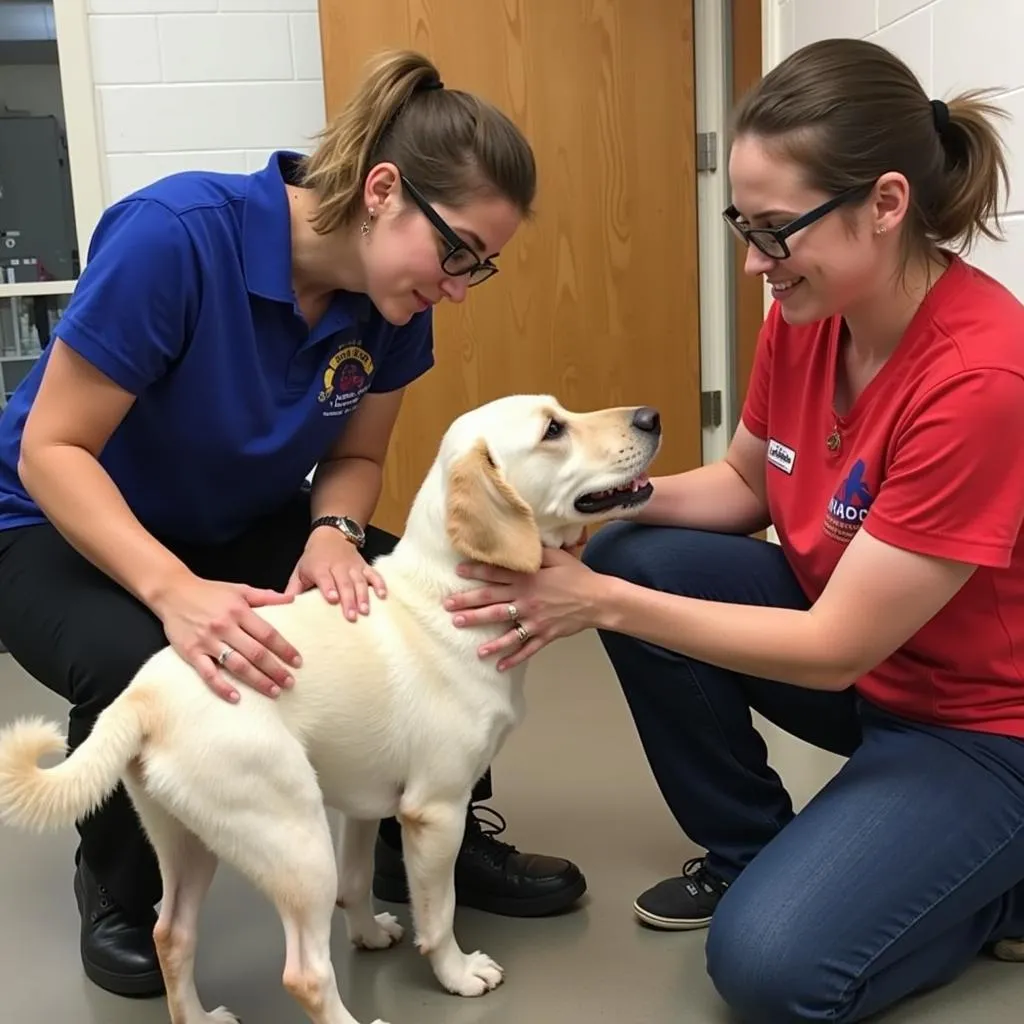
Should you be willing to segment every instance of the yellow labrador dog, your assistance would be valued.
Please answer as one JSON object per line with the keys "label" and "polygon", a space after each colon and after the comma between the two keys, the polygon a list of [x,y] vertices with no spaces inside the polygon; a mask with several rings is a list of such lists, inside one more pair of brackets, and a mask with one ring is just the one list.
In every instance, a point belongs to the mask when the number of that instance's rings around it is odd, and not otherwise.
{"label": "yellow labrador dog", "polygon": [[[123,780],[159,858],[164,895],[155,934],[173,1024],[229,1024],[237,1019],[224,1008],[205,1012],[194,985],[193,968],[199,910],[220,858],[235,866],[274,902],[287,935],[283,984],[315,1024],[357,1024],[338,993],[329,944],[333,908],[344,907],[350,939],[357,947],[384,949],[399,940],[403,930],[391,914],[374,914],[371,896],[372,852],[378,819],[395,814],[401,822],[416,941],[443,988],[463,996],[477,996],[500,984],[503,969],[482,952],[464,953],[453,934],[455,857],[460,846],[471,789],[522,716],[523,668],[504,673],[476,655],[482,632],[457,630],[442,606],[443,597],[461,587],[479,585],[456,576],[456,565],[467,557],[527,573],[539,569],[543,546],[577,542],[587,523],[624,516],[650,498],[647,470],[660,445],[660,420],[652,408],[619,408],[573,415],[551,397],[515,395],[465,413],[451,425],[412,507],[404,536],[393,552],[376,562],[389,590],[358,623],[350,623],[315,590],[259,612],[304,655],[294,686],[274,701],[245,690],[238,705],[228,705],[199,683],[192,669],[169,646],[149,660],[123,694],[100,717],[88,740],[61,764],[43,769],[40,758],[65,752],[65,737],[54,723],[24,720],[0,732],[0,813],[11,825],[39,829],[70,825],[96,808]],[[324,804],[341,812],[341,835],[335,857]]]}

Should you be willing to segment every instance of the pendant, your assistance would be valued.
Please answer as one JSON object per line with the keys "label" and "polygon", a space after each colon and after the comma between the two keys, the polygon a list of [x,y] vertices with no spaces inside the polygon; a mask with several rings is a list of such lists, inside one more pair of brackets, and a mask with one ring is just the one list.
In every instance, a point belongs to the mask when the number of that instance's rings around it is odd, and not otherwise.
{"label": "pendant", "polygon": [[826,439],[826,445],[829,451],[834,452],[839,450],[841,443],[841,436],[837,427],[833,427],[832,431]]}

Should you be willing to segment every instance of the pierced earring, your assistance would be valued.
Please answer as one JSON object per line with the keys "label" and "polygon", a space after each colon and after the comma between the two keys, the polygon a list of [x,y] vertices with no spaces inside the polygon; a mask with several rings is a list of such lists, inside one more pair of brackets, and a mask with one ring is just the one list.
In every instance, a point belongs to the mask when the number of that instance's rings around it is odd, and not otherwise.
{"label": "pierced earring", "polygon": [[887,228],[883,225],[876,228],[874,233],[877,235],[881,235],[886,233]]}
{"label": "pierced earring", "polygon": [[368,236],[371,230],[371,224],[375,215],[375,210],[371,208],[368,211],[368,219],[363,221],[360,230],[363,237]]}

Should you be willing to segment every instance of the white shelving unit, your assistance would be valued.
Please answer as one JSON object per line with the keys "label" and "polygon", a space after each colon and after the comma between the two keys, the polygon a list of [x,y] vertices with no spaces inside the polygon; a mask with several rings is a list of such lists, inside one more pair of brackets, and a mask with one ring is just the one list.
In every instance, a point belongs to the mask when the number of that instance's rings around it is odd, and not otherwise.
{"label": "white shelving unit", "polygon": [[77,281],[55,281],[51,282],[30,282],[12,283],[0,282],[0,299],[36,296],[49,296],[70,295],[74,290]]}
{"label": "white shelving unit", "polygon": [[5,406],[12,392],[31,370],[47,341],[66,304],[66,297],[73,291],[74,282],[42,282],[0,285],[0,410]]}

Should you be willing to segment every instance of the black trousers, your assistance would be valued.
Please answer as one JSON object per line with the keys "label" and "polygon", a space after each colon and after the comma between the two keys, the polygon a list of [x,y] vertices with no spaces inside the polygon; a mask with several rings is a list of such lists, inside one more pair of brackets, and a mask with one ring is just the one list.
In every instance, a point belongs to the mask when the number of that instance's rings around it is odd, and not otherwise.
{"label": "black trousers", "polygon": [[[168,643],[161,623],[147,607],[76,552],[50,524],[0,531],[0,640],[23,670],[71,703],[68,734],[71,750],[84,742],[100,712],[120,694],[146,659]],[[310,524],[309,494],[305,489],[275,513],[257,521],[233,542],[213,547],[167,544],[200,577],[283,590],[304,547]],[[123,788],[119,788],[95,814],[79,823],[80,853],[96,877],[129,914],[147,913],[162,896],[157,862]],[[365,556],[369,562],[392,549],[398,538],[374,527],[368,528]],[[473,791],[474,802],[490,798],[489,772]],[[393,818],[381,823],[382,833],[396,846],[399,829]]]}

